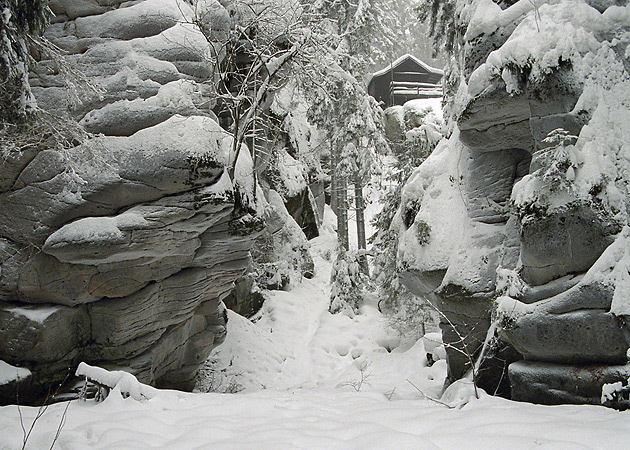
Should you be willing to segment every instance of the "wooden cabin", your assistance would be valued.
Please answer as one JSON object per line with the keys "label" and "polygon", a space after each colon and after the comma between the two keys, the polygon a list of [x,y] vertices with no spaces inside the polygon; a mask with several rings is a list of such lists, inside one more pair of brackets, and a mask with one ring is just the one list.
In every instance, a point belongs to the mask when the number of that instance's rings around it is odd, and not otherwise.
{"label": "wooden cabin", "polygon": [[413,99],[442,97],[442,88],[441,81],[444,71],[432,67],[410,54],[405,54],[383,69],[373,74],[368,84],[368,93],[378,101],[384,108],[396,105],[401,105],[408,101]]}

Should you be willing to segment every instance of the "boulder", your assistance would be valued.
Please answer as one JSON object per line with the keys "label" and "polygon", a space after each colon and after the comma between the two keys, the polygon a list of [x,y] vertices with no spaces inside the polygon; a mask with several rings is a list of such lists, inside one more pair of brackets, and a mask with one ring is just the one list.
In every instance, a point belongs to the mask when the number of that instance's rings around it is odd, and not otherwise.
{"label": "boulder", "polygon": [[513,186],[517,181],[529,172],[531,156],[527,151],[518,149],[508,149],[503,151],[489,152],[471,151],[471,164],[469,181],[466,191],[468,203],[468,214],[472,220],[490,224],[507,222],[510,216],[509,202]]}
{"label": "boulder", "polygon": [[125,206],[154,200],[199,186],[216,183],[230,157],[230,136],[210,118],[173,116],[168,120],[150,129],[142,130],[127,138],[97,138],[61,153],[55,150],[41,151],[22,172],[16,181],[13,190],[0,194],[0,234],[17,242],[42,245],[50,233],[62,225],[80,217],[109,215]]}
{"label": "boulder", "polygon": [[399,144],[404,140],[405,130],[404,113],[402,105],[397,105],[384,109],[383,119],[385,136],[391,144]]}
{"label": "boulder", "polygon": [[266,228],[257,241],[255,247],[251,249],[259,286],[264,289],[283,289],[289,282],[292,275],[296,274],[300,277],[312,278],[314,274],[314,263],[309,251],[309,245],[306,234],[302,228],[289,213],[285,207],[282,197],[275,190],[269,190],[268,197],[270,207]]}
{"label": "boulder", "polygon": [[[191,330],[184,335],[185,341],[180,346],[165,345],[163,349],[163,356],[153,359],[155,363],[151,374],[159,380],[156,384],[160,387],[165,388],[191,390],[194,386],[199,366],[205,362],[209,356],[212,349],[224,341],[227,331],[227,315],[223,304],[219,303],[218,307],[208,304],[203,304],[190,322]],[[174,352],[170,349],[174,346],[178,350]],[[156,350],[160,350],[160,344]]]}
{"label": "boulder", "polygon": [[[125,8],[119,8],[99,14],[92,15],[85,17],[77,17],[74,23],[74,33],[79,38],[91,38],[95,37],[128,40],[157,35],[175,25],[181,19],[182,11],[175,2],[162,0],[147,0]],[[109,3],[116,3],[110,0]],[[70,12],[69,17],[73,16]]]}
{"label": "boulder", "polygon": [[269,131],[274,137],[265,151],[257,152],[257,164],[263,181],[268,188],[273,190],[281,196],[289,213],[302,229],[308,240],[319,236],[319,228],[322,224],[324,207],[327,201],[327,180],[318,155],[326,139],[323,132],[309,122],[307,112],[310,105],[295,82],[289,82],[277,91],[270,106],[270,111],[282,121],[282,126]]}
{"label": "boulder", "polygon": [[315,205],[317,212],[318,226],[321,226],[323,221],[326,202],[326,186],[324,181],[315,181],[317,182],[310,183],[309,186],[313,199],[312,198],[311,203]]}
{"label": "boulder", "polygon": [[630,364],[620,365],[597,364],[576,366],[534,361],[520,361],[510,365],[508,371],[512,389],[512,400],[551,405],[566,404],[589,404],[598,405],[602,404],[602,387],[606,384],[621,382],[625,383],[630,377]]}
{"label": "boulder", "polygon": [[2,349],[2,359],[10,363],[23,364],[43,363],[64,361],[70,365],[77,356],[78,349],[86,345],[90,337],[90,320],[86,307],[72,308],[53,304],[43,305],[20,305],[13,303],[1,302],[0,307],[0,340],[3,344]]}
{"label": "boulder", "polygon": [[33,396],[29,396],[28,394],[31,390],[32,373],[27,369],[10,365],[0,359],[0,398],[13,398],[18,400],[22,399],[26,396],[26,402],[29,402],[33,400]]}
{"label": "boulder", "polygon": [[178,80],[160,87],[156,95],[145,99],[140,98],[130,101],[125,99],[106,105],[100,109],[91,111],[81,119],[80,123],[87,132],[98,132],[112,136],[129,136],[142,129],[151,127],[163,122],[176,114],[184,116],[188,116],[201,113],[195,105],[191,96],[195,94],[195,84]]}
{"label": "boulder", "polygon": [[[2,147],[3,159],[2,167],[3,175],[0,179],[0,193],[5,192],[11,189],[20,174],[28,164],[32,161],[42,148],[31,144],[32,145],[25,145],[20,148],[15,147],[11,148]],[[41,136],[32,136],[39,140]]]}
{"label": "boulder", "polygon": [[[496,268],[501,265],[514,264],[518,259],[519,248],[517,223],[509,214],[508,202],[513,184],[528,170],[530,157],[527,151],[510,149],[496,152],[483,152],[460,146],[450,155],[446,150],[457,139],[453,136],[449,142],[443,142],[416,171],[403,191],[402,205],[421,205],[407,214],[401,210],[393,221],[403,229],[399,246],[398,261],[400,279],[412,293],[427,298],[440,312],[440,327],[446,348],[448,365],[448,382],[461,378],[470,368],[470,359],[475,359],[486,337],[496,288]],[[415,226],[424,222],[429,236],[421,243]],[[488,380],[483,384],[494,392],[500,378],[500,373],[496,380]],[[405,220],[405,216],[412,217],[411,222]]]}
{"label": "boulder", "polygon": [[[572,69],[569,63],[564,62],[552,70],[545,76],[528,82],[525,94],[529,105],[530,113],[530,118],[542,118],[565,114],[569,113],[573,111],[584,88],[584,82],[580,78]],[[559,127],[549,129],[545,135],[550,131]]]}
{"label": "boulder", "polygon": [[497,81],[477,96],[470,100],[463,111],[459,116],[457,121],[461,140],[466,145],[480,151],[495,151],[516,148],[533,151],[535,147],[529,124],[530,108],[527,96],[523,94],[513,96],[506,92],[506,85],[501,81]]}
{"label": "boulder", "polygon": [[259,311],[265,300],[265,296],[255,283],[255,277],[253,273],[249,273],[236,281],[234,289],[230,293],[223,301],[228,309],[244,317],[251,317]]}
{"label": "boulder", "polygon": [[545,214],[535,213],[521,218],[521,260],[522,264],[521,275],[526,282],[533,285],[540,285],[572,273],[584,272],[593,265],[602,253],[614,240],[614,236],[622,230],[618,222],[609,217],[604,216],[589,205],[574,203]]}
{"label": "boulder", "polygon": [[15,386],[19,384],[20,403],[40,402],[52,386],[56,386],[69,375],[83,358],[82,351],[89,343],[91,323],[86,306],[72,308],[53,304],[35,305],[27,305],[17,302],[0,302],[0,360],[27,370],[30,374],[27,380],[12,384],[4,389],[0,389],[0,404],[16,403]]}
{"label": "boulder", "polygon": [[49,6],[55,16],[62,15],[70,19],[74,19],[78,17],[101,14],[117,7],[122,3],[126,2],[128,0],[50,0]]}
{"label": "boulder", "polygon": [[261,308],[266,296],[265,291],[286,289],[291,283],[303,277],[310,278],[314,276],[314,263],[310,253],[309,243],[302,229],[288,212],[280,194],[270,188],[267,192],[267,200],[269,204],[266,214],[266,225],[251,250],[252,260],[248,273],[237,281],[234,288],[224,302],[230,309],[246,317],[254,315]]}
{"label": "boulder", "polygon": [[36,253],[26,260],[20,267],[19,280],[15,290],[21,298],[29,303],[52,303],[61,305],[72,306],[98,301],[102,296],[90,289],[90,284],[95,277],[99,277],[99,269],[95,266],[66,264],[53,257],[44,253]]}
{"label": "boulder", "polygon": [[[508,297],[502,298],[498,308],[503,336],[529,361],[510,366],[510,377],[513,396],[518,399],[549,404],[566,403],[601,403],[602,384],[621,381],[625,383],[628,378],[627,354],[630,343],[630,332],[623,307],[617,308],[626,301],[627,263],[630,252],[628,245],[628,229],[627,226],[614,243],[609,246],[583,277],[567,277],[523,292],[520,300]],[[613,305],[614,299],[620,302]]]}
{"label": "boulder", "polygon": [[[320,208],[309,186],[308,180],[307,167],[304,163],[294,158],[289,152],[287,148],[281,147],[273,150],[266,169],[265,177],[269,187],[283,198],[286,210],[302,229],[308,240],[319,236],[319,229],[322,219],[319,214]],[[317,191],[321,189],[321,185],[316,184]],[[321,206],[321,192],[319,192],[320,201]]]}
{"label": "boulder", "polygon": [[157,333],[161,335],[170,327],[188,321],[198,306],[207,301],[215,301],[217,307],[219,297],[225,296],[231,288],[233,280],[242,274],[243,268],[237,263],[218,272],[196,268],[186,269],[160,283],[153,283],[128,297],[116,299],[106,299],[90,305],[90,315],[92,319],[92,338],[95,345],[92,351],[103,359],[122,359],[136,356],[146,350],[151,344],[152,340],[147,342],[146,335]]}
{"label": "boulder", "polygon": [[[222,167],[227,161],[219,150],[224,142],[221,138],[204,142],[206,153],[195,155],[193,141],[188,141],[188,156],[173,156],[168,163],[172,168],[183,163],[191,168],[180,188],[175,177],[168,182],[170,194],[153,200],[134,195],[133,189],[117,199],[111,196],[108,201],[128,206],[119,214],[78,218],[56,217],[54,208],[49,208],[50,223],[65,222],[45,238],[41,252],[28,252],[6,239],[1,241],[5,248],[0,275],[3,297],[10,302],[3,306],[1,315],[0,358],[14,364],[26,363],[33,373],[33,380],[40,385],[52,382],[60,373],[60,368],[73,366],[81,359],[93,363],[137,368],[139,378],[148,383],[157,384],[166,376],[170,385],[191,388],[196,367],[225,333],[210,326],[206,330],[206,316],[213,316],[221,298],[226,297],[249,264],[249,250],[256,236],[255,228],[243,228],[242,216],[235,212],[232,181]],[[75,207],[84,214],[90,207],[88,199],[77,195]],[[48,204],[34,197],[29,210],[37,216],[36,205]],[[151,171],[151,165],[138,156],[140,166]],[[209,124],[197,117],[207,125],[193,134],[201,137]],[[123,193],[126,186],[123,178],[116,177]],[[31,179],[25,174],[22,181],[27,188]],[[133,150],[133,139],[124,138]],[[93,173],[85,168],[86,178]],[[43,174],[31,167],[33,174]],[[92,188],[98,190],[96,181]]]}
{"label": "boulder", "polygon": [[[501,298],[498,308],[501,325],[506,338],[526,359],[566,364],[607,363],[618,364],[626,362],[629,344],[627,324],[618,311],[611,312],[613,298],[625,295],[624,279],[629,251],[628,227],[606,250],[575,285],[569,279],[554,281],[546,291],[551,297],[539,299],[540,295],[528,295],[527,291],[523,293],[521,300],[509,297]],[[535,293],[542,293],[542,288],[536,288]],[[555,293],[563,288],[569,289]]]}
{"label": "boulder", "polygon": [[[620,323],[615,316],[608,311],[612,294],[609,289],[599,286],[578,286],[557,296],[528,305],[504,300],[501,304],[501,311],[513,310],[502,318],[502,330],[506,338],[526,359],[551,362],[584,364],[589,363],[610,363],[617,364],[625,362],[628,346]],[[563,308],[557,309],[555,302],[564,302]]]}
{"label": "boulder", "polygon": [[160,93],[160,87],[178,80],[188,80],[202,82],[213,81],[214,65],[222,56],[216,54],[202,33],[192,25],[194,12],[188,3],[169,0],[146,0],[128,4],[119,8],[116,1],[103,2],[94,0],[78,2],[56,2],[50,6],[60,19],[48,28],[44,36],[69,54],[65,57],[70,67],[79,67],[82,73],[70,79],[70,85],[67,89],[68,78],[44,52],[30,76],[30,82],[39,105],[60,115],[69,115],[78,120],[82,119],[90,132],[112,135],[129,135],[138,130],[162,122],[175,113],[186,115],[209,114],[214,102],[213,95],[201,86],[192,89],[203,97],[192,105],[189,100],[190,90],[160,94],[158,98],[150,99]]}
{"label": "boulder", "polygon": [[18,245],[8,240],[0,238],[0,300],[7,300],[16,298],[14,294],[17,289],[20,276],[24,266],[29,259],[28,253],[30,253],[27,247],[22,245]]}

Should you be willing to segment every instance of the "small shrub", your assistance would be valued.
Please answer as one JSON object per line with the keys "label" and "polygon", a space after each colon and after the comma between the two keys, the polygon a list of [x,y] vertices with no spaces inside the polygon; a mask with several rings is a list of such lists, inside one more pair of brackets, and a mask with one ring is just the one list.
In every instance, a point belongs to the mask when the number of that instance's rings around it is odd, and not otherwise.
{"label": "small shrub", "polygon": [[214,359],[209,359],[204,366],[198,372],[195,390],[208,393],[208,392],[230,394],[241,392],[244,388],[238,381],[237,379],[241,373],[228,376],[226,368],[220,369],[218,366],[218,360]]}
{"label": "small shrub", "polygon": [[431,228],[426,222],[421,220],[417,220],[416,223],[417,230],[416,233],[416,237],[420,245],[427,245],[430,241]]}

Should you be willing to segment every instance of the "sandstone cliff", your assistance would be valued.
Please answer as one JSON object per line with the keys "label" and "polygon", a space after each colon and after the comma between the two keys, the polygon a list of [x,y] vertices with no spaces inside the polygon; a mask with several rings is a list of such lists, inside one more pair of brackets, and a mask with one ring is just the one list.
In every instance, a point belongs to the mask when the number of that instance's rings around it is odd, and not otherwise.
{"label": "sandstone cliff", "polygon": [[[459,349],[475,353],[484,340],[492,318],[499,320],[501,343],[498,357],[508,363],[522,357],[526,360],[509,366],[513,398],[542,402],[599,402],[602,384],[628,378],[630,366],[626,366],[630,332],[626,324],[627,306],[627,251],[629,160],[629,56],[630,16],[627,2],[567,0],[544,2],[478,0],[458,3],[459,13],[467,28],[450,80],[459,80],[450,99],[454,131],[415,172],[404,190],[402,206],[397,218],[400,231],[398,267],[407,286],[419,295],[429,295],[445,314],[441,324],[444,340],[453,346],[448,350],[450,379],[460,378],[469,368],[468,359]],[[501,375],[501,368],[480,373],[482,386],[494,390]],[[614,297],[622,307],[611,306]]]}
{"label": "sandstone cliff", "polygon": [[[262,226],[262,197],[255,190],[253,163],[247,148],[234,155],[231,135],[220,128],[211,109],[215,101],[207,85],[212,83],[214,66],[221,58],[201,33],[187,23],[193,12],[187,3],[168,0],[123,1],[117,0],[50,0],[55,17],[44,36],[67,53],[63,61],[82,72],[83,79],[67,77],[64,68],[43,52],[29,77],[39,106],[48,112],[71,117],[95,137],[70,145],[47,147],[46,142],[24,149],[3,149],[4,159],[0,174],[0,361],[30,369],[33,375],[23,383],[46,388],[82,361],[130,370],[144,383],[190,389],[197,369],[226,334],[225,319],[219,306],[248,265],[250,248]],[[218,34],[226,24],[227,12],[216,2],[212,25]],[[16,400],[5,384],[4,401]],[[80,89],[87,79],[93,89]]]}

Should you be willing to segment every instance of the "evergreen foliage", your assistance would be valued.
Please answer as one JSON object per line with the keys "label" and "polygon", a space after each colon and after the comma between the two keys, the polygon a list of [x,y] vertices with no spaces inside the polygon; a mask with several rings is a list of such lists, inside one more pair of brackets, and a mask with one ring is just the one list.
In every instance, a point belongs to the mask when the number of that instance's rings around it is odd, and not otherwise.
{"label": "evergreen foliage", "polygon": [[425,24],[428,20],[429,28],[429,36],[433,38],[433,44],[434,54],[444,51],[448,54],[453,54],[458,44],[458,38],[465,34],[467,24],[462,23],[459,19],[459,11],[458,4],[461,0],[420,0],[416,9],[419,20]]}
{"label": "evergreen foliage", "polygon": [[358,81],[344,72],[343,77],[332,73],[327,79],[322,81],[323,89],[311,91],[311,105],[308,112],[308,119],[312,123],[327,131],[332,149],[338,153],[337,166],[330,170],[337,170],[346,178],[358,173],[361,179],[368,180],[371,171],[375,153],[386,153],[387,145],[382,135],[381,116],[382,112],[373,98],[368,95]]}
{"label": "evergreen foliage", "polygon": [[34,109],[35,104],[28,81],[28,65],[31,59],[28,48],[28,40],[30,36],[41,34],[48,22],[50,11],[48,7],[48,0],[6,0],[0,13],[0,75],[0,122],[4,124],[10,123],[15,124],[25,122]]}
{"label": "evergreen foliage", "polygon": [[329,309],[330,313],[342,313],[351,316],[358,312],[363,302],[363,291],[368,281],[366,276],[362,273],[361,268],[360,254],[356,252],[348,251],[340,245],[337,251],[337,256],[333,265],[331,273],[331,301]]}
{"label": "evergreen foliage", "polygon": [[48,7],[48,0],[6,0],[5,9],[7,7],[12,17],[10,21],[16,33],[23,36],[28,35],[40,35],[48,24],[50,11]]}
{"label": "evergreen foliage", "polygon": [[[408,137],[401,145],[392,145],[394,160],[393,170],[386,177],[381,186],[383,208],[375,217],[372,222],[377,231],[370,239],[374,255],[373,263],[374,269],[373,277],[378,288],[380,297],[379,307],[392,313],[395,319],[395,323],[405,334],[410,330],[422,330],[425,322],[429,319],[429,308],[408,292],[398,279],[396,261],[398,242],[398,232],[392,226],[393,219],[401,207],[402,189],[415,169],[428,157],[439,141],[426,132],[426,128],[441,124],[428,123],[434,116],[426,109],[422,114],[416,111],[407,111],[403,125]],[[422,221],[423,225],[418,224],[419,241],[426,244],[430,238],[430,227]],[[414,128],[425,132],[409,133]]]}
{"label": "evergreen foliage", "polygon": [[372,38],[376,29],[375,17],[376,9],[374,0],[360,0],[356,2],[345,0],[319,0],[311,5],[309,9],[311,16],[317,18],[318,25],[314,28],[321,31],[321,25],[331,21],[334,25],[323,45],[325,56],[319,61],[313,61],[312,69],[315,76],[302,80],[310,105],[308,116],[309,121],[327,133],[331,147],[331,171],[335,170],[344,178],[355,178],[357,174],[360,179],[365,180],[369,177],[374,152],[385,152],[387,145],[382,136],[381,110],[367,93],[360,81],[365,69],[366,57],[371,49]]}
{"label": "evergreen foliage", "polygon": [[364,72],[367,65],[366,58],[357,58],[358,55],[369,55],[372,48],[372,40],[378,27],[375,0],[317,0],[313,2],[306,0],[302,0],[304,7],[310,18],[310,26],[321,31],[327,27],[332,28],[328,30],[330,34],[327,45],[330,50],[334,51],[337,62],[345,70],[355,75],[359,75]]}
{"label": "evergreen foliage", "polygon": [[416,11],[418,0],[375,0],[376,20],[378,27],[374,37],[370,56],[374,71],[390,63],[405,54],[411,54],[436,67],[441,67],[444,63],[444,56],[443,49],[438,49],[438,54],[434,54],[426,25],[418,19]]}
{"label": "evergreen foliage", "polygon": [[[339,299],[359,294],[347,291],[343,286],[352,286],[358,291],[363,282],[361,276],[368,271],[364,252],[359,252],[359,256],[352,256],[353,261],[359,261],[357,271],[340,269],[347,265],[349,247],[348,226],[348,185],[353,184],[356,202],[358,242],[360,248],[365,248],[362,190],[371,174],[375,152],[386,152],[387,145],[383,137],[381,111],[374,100],[367,93],[360,80],[367,70],[373,39],[377,32],[377,9],[375,0],[319,0],[306,6],[314,28],[322,37],[322,56],[313,60],[312,75],[303,80],[310,104],[308,120],[326,133],[330,147],[331,205],[337,217],[338,235],[341,249],[332,274],[333,285],[340,283],[331,296],[333,312],[340,310]],[[336,281],[335,276],[350,277],[352,282]],[[353,304],[356,310],[358,298],[344,303]]]}
{"label": "evergreen foliage", "polygon": [[376,214],[372,222],[377,231],[370,239],[373,246],[374,257],[373,261],[374,271],[374,277],[383,294],[381,302],[384,306],[393,306],[406,289],[398,280],[396,264],[398,233],[391,227],[393,219],[400,207],[402,189],[415,168],[419,166],[430,153],[423,147],[405,146],[403,151],[395,155],[394,169],[385,179],[382,189],[381,200],[383,207],[380,212]]}
{"label": "evergreen foliage", "polygon": [[417,19],[415,8],[418,0],[363,0],[359,1],[337,0],[322,0],[314,1],[302,0],[311,17],[318,27],[325,23],[332,22],[337,30],[337,46],[340,42],[343,35],[348,34],[348,45],[344,52],[348,55],[362,55],[359,59],[347,58],[343,66],[352,72],[354,76],[365,82],[371,73],[407,53],[417,56],[433,65],[439,66],[443,64],[442,51],[436,60],[432,56],[432,52],[425,25]]}

